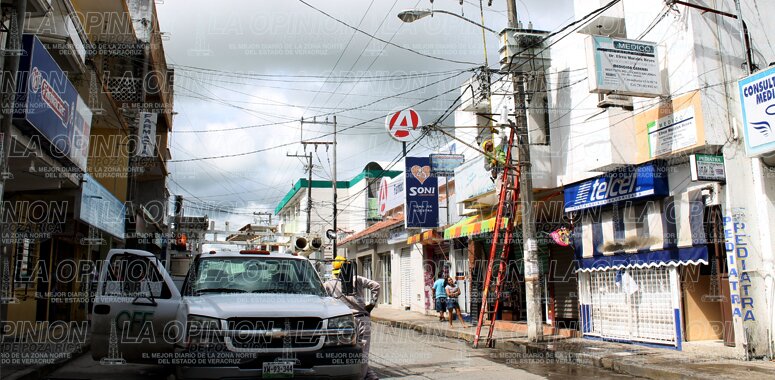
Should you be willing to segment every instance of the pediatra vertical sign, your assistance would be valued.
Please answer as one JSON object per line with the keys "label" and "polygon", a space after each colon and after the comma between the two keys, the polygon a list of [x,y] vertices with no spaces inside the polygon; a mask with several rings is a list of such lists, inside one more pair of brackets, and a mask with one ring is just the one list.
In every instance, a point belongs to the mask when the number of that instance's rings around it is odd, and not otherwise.
{"label": "pediatra vertical sign", "polygon": [[405,218],[405,228],[431,228],[438,227],[439,221],[438,179],[431,174],[430,157],[406,157],[405,162]]}
{"label": "pediatra vertical sign", "polygon": [[747,155],[751,157],[757,157],[775,152],[775,67],[773,67],[742,79],[738,82],[740,101],[742,109],[744,137]]}
{"label": "pediatra vertical sign", "polygon": [[590,92],[599,93],[615,93],[621,95],[649,97],[655,97],[661,95],[663,91],[656,43],[599,36],[589,36],[587,42],[587,52]]}
{"label": "pediatra vertical sign", "polygon": [[157,118],[157,113],[141,112],[139,114],[139,124],[138,128],[139,138],[139,147],[137,156],[142,157],[155,157],[155,151],[156,130]]}

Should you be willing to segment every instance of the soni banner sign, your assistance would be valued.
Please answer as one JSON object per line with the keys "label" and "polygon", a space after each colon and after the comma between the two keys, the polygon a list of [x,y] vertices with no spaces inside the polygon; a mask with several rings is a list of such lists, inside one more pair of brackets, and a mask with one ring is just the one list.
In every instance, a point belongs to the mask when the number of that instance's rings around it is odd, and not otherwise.
{"label": "soni banner sign", "polygon": [[738,81],[740,101],[742,107],[744,136],[747,153],[749,157],[755,157],[765,155],[775,151],[775,66]]}
{"label": "soni banner sign", "polygon": [[627,200],[636,200],[659,196],[668,196],[669,191],[665,161],[654,161],[640,166],[632,166],[608,173],[602,176],[579,183],[567,186],[564,191],[564,202],[565,212],[569,212],[607,205]]}
{"label": "soni banner sign", "polygon": [[51,147],[51,155],[58,158],[66,158],[82,170],[86,168],[92,112],[79,95],[73,85],[37,37],[33,35],[23,35],[24,55],[20,58],[17,91],[14,107],[14,118],[20,127],[34,128],[45,140],[44,142]]}
{"label": "soni banner sign", "polygon": [[429,157],[405,157],[405,164],[405,227],[408,228],[429,228],[438,227],[439,221],[438,179],[431,174],[431,166]]}

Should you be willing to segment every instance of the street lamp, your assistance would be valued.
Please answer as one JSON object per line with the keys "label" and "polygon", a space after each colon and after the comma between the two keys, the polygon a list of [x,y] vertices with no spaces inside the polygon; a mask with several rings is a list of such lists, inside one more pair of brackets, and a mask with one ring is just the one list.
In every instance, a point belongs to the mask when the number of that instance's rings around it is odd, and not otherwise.
{"label": "street lamp", "polygon": [[410,23],[425,17],[431,16],[435,13],[441,13],[451,15],[470,23],[482,28],[494,34],[499,35],[496,31],[474,21],[459,15],[455,13],[442,10],[418,9],[411,10],[405,10],[398,13],[398,18],[402,20],[403,22]]}

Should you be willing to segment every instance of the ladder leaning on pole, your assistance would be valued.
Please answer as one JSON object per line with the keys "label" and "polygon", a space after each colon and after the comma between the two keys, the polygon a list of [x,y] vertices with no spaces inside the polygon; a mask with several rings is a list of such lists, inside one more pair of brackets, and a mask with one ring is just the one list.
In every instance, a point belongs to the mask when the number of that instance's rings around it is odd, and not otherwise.
{"label": "ladder leaning on pole", "polygon": [[[514,144],[516,128],[512,125],[510,130],[501,183],[495,223],[482,296],[482,301],[473,346],[478,348],[485,315],[489,318],[489,330],[487,334],[486,347],[493,347],[493,342],[492,338],[495,327],[495,320],[500,304],[500,297],[502,289],[502,284],[508,258],[511,248],[518,201],[519,187],[519,178],[521,174],[519,163],[511,157]],[[489,289],[501,231],[505,227],[503,243],[494,296],[494,304],[491,309],[488,304]]]}

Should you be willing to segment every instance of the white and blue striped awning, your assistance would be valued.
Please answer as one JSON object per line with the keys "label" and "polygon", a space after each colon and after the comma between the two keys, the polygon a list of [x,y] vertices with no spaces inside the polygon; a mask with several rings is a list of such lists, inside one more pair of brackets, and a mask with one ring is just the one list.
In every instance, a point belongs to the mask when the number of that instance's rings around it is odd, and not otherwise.
{"label": "white and blue striped awning", "polygon": [[622,202],[612,207],[586,209],[581,216],[581,223],[574,226],[574,248],[579,270],[584,271],[630,268],[638,268],[700,264],[707,264],[707,244],[704,226],[704,204],[700,190],[690,190],[674,196],[646,201],[635,202]]}

